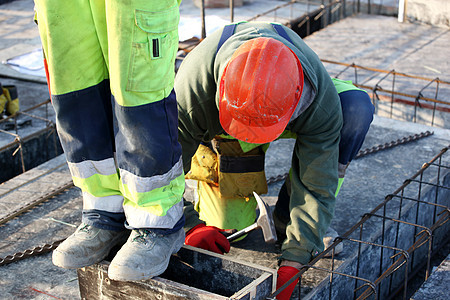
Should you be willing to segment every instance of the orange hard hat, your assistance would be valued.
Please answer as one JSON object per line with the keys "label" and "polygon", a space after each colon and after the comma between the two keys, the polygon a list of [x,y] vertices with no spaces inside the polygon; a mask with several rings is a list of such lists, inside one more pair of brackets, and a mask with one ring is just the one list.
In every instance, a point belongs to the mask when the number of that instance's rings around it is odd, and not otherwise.
{"label": "orange hard hat", "polygon": [[273,141],[283,132],[296,108],[302,93],[303,83],[303,72],[301,64],[294,52],[288,47],[276,39],[262,37],[249,40],[243,44],[235,51],[222,74],[219,90],[219,110],[220,122],[224,130],[230,135],[242,141],[253,143],[265,143]]}

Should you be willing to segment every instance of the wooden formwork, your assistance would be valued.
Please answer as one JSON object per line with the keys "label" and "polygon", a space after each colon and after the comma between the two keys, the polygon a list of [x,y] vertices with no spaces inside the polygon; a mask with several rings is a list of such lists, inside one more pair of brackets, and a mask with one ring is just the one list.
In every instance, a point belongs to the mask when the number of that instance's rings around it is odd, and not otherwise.
{"label": "wooden formwork", "polygon": [[188,246],[184,246],[177,254],[172,256],[168,269],[161,275],[148,280],[127,282],[121,281],[115,281],[108,278],[107,271],[109,262],[105,260],[98,264],[78,270],[78,277],[81,299],[88,299],[223,299],[264,299],[276,289],[276,270],[245,262],[223,255]]}

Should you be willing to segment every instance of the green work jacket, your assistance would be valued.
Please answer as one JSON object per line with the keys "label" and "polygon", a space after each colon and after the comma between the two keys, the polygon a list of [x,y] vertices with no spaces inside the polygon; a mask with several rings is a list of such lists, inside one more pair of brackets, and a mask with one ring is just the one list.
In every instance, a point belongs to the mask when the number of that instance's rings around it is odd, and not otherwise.
{"label": "green work jacket", "polygon": [[296,138],[290,173],[291,187],[290,210],[291,220],[286,229],[287,239],[283,242],[281,259],[296,261],[303,264],[307,263],[316,255],[323,250],[322,238],[333,217],[335,204],[335,193],[338,181],[338,147],[342,122],[341,106],[338,94],[329,75],[318,57],[297,34],[288,28],[284,27],[294,44],[290,43],[276,32],[270,23],[257,22],[239,23],[234,33],[220,48],[216,55],[217,46],[223,29],[219,29],[204,40],[193,50],[189,53],[182,63],[175,78],[175,91],[177,96],[179,120],[179,141],[182,146],[185,173],[189,172],[191,160],[200,142],[212,140],[215,136],[226,133],[220,125],[218,105],[219,94],[218,83],[225,67],[235,50],[246,41],[260,37],[274,38],[284,43],[296,54],[302,65],[305,78],[309,82],[310,93],[302,96],[299,105],[303,104],[300,114],[287,125],[285,133]]}

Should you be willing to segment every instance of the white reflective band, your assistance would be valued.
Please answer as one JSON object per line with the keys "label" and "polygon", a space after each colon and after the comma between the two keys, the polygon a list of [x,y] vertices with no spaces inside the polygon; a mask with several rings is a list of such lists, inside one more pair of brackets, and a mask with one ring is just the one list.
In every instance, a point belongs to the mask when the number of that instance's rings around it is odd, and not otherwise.
{"label": "white reflective band", "polygon": [[179,221],[182,216],[183,212],[183,201],[180,201],[172,206],[167,212],[166,216],[157,216],[137,207],[134,207],[125,205],[124,209],[128,225],[129,224],[133,228],[139,229],[140,228],[152,228],[169,229],[173,228],[175,224]]}
{"label": "white reflective band", "polygon": [[157,175],[150,177],[140,177],[131,173],[131,172],[121,169],[120,170],[121,181],[128,187],[131,192],[143,193],[151,191],[155,189],[163,187],[169,185],[171,181],[175,179],[183,174],[182,160],[180,156],[180,160],[166,173],[161,175]]}
{"label": "white reflective band", "polygon": [[99,161],[88,160],[77,163],[73,163],[69,162],[68,163],[69,168],[73,177],[82,178],[87,178],[96,174],[104,175],[106,176],[116,174],[117,172],[114,159],[113,158],[110,158]]}
{"label": "white reflective band", "polygon": [[119,195],[114,195],[103,197],[96,197],[86,192],[83,192],[83,209],[92,209],[101,210],[114,213],[119,213],[123,212],[123,196]]}

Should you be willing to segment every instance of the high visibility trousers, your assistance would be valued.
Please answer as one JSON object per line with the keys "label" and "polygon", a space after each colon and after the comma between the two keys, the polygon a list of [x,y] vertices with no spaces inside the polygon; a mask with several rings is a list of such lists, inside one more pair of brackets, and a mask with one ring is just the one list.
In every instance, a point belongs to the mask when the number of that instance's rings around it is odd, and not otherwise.
{"label": "high visibility trousers", "polygon": [[[47,67],[49,88],[56,115],[58,132],[75,185],[82,189],[83,197],[83,212],[93,212],[106,215],[123,214],[131,228],[154,228],[171,229],[182,217],[182,194],[184,190],[184,177],[181,158],[181,148],[177,139],[177,110],[176,99],[173,89],[175,56],[178,46],[179,3],[175,0],[162,1],[140,0],[121,1],[105,0],[75,0],[71,1],[49,0],[35,0],[35,9]],[[97,227],[114,229],[110,222],[92,221]]]}

